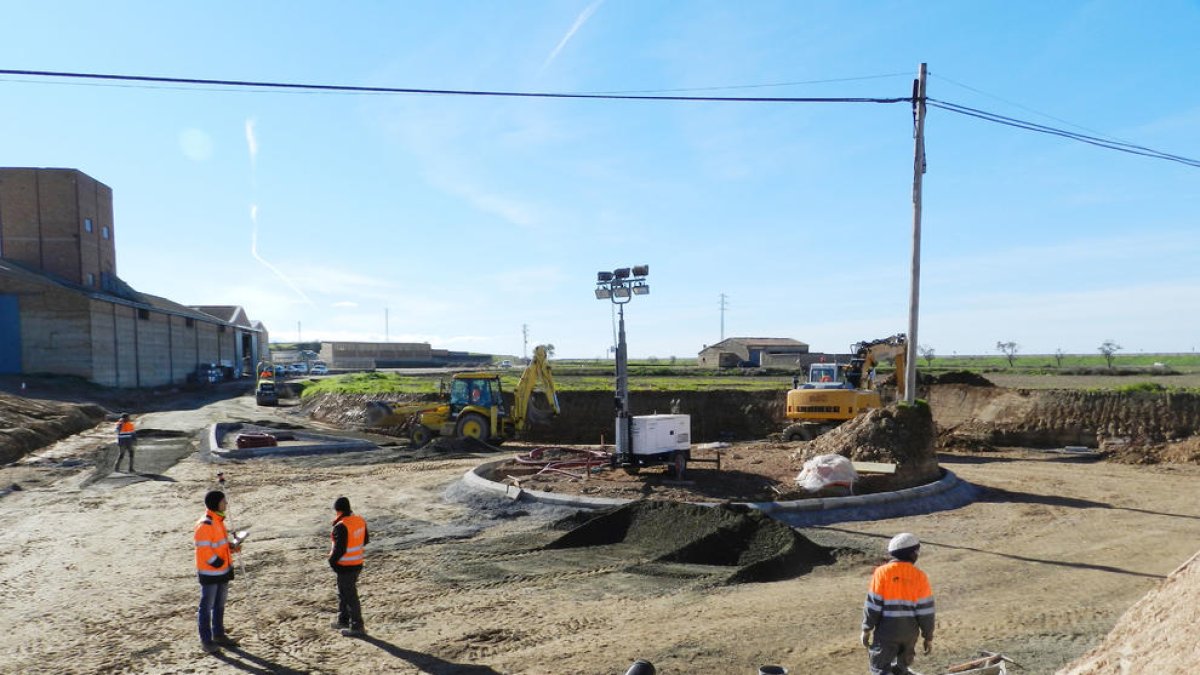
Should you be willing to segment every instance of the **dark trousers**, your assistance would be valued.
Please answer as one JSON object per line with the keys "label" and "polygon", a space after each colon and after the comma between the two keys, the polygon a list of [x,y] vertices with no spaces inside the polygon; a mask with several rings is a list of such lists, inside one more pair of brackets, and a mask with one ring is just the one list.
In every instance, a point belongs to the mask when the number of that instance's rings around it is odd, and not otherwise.
{"label": "dark trousers", "polygon": [[114,470],[118,470],[121,461],[128,451],[129,459],[128,471],[133,472],[134,452],[134,438],[118,438],[119,455]]}
{"label": "dark trousers", "polygon": [[871,675],[903,675],[909,672],[908,666],[914,661],[917,636],[913,635],[910,639],[896,639],[880,640],[876,637],[869,648],[869,665]]}
{"label": "dark trousers", "polygon": [[197,615],[199,634],[202,643],[210,643],[215,638],[223,637],[225,633],[223,622],[223,616],[227,593],[228,582],[215,584],[201,585],[201,597]]}
{"label": "dark trousers", "polygon": [[338,601],[338,623],[359,630],[364,629],[360,602],[357,589],[357,582],[362,568],[361,564],[353,566],[338,566],[335,570],[337,578]]}

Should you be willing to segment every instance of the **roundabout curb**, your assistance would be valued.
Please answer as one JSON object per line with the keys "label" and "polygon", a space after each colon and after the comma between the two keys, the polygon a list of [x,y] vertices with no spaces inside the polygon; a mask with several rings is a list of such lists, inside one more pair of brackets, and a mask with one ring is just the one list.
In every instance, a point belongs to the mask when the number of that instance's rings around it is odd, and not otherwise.
{"label": "roundabout curb", "polygon": [[[818,525],[848,521],[885,519],[958,508],[971,502],[976,498],[977,487],[960,479],[952,472],[943,468],[943,477],[932,483],[890,492],[841,497],[830,497],[777,502],[688,502],[702,507],[729,503],[761,511],[775,519],[795,527]],[[592,497],[530,490],[484,478],[483,473],[508,461],[504,459],[480,464],[467,471],[462,478],[463,483],[470,488],[495,494],[514,500],[585,509],[597,509],[624,505],[639,500]]]}

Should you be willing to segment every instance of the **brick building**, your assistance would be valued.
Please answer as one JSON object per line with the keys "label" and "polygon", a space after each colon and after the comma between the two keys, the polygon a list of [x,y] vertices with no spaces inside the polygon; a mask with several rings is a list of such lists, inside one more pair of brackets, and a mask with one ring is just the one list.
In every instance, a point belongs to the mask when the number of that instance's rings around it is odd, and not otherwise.
{"label": "brick building", "polygon": [[117,277],[112,190],[107,186],[75,169],[0,168],[0,374],[72,374],[105,386],[142,387],[184,382],[201,364],[218,364],[238,374],[267,355],[267,335],[262,326],[241,316],[218,316],[137,291]]}

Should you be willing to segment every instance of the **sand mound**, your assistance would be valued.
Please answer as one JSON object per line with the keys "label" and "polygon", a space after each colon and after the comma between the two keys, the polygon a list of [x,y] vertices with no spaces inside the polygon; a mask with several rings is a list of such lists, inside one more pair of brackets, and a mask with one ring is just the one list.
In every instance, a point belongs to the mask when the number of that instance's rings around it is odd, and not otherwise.
{"label": "sand mound", "polygon": [[15,461],[28,453],[90,428],[105,418],[107,412],[99,406],[88,404],[83,405],[63,403],[0,394],[0,464]]}
{"label": "sand mound", "polygon": [[935,448],[936,429],[929,406],[921,402],[912,405],[896,404],[871,411],[845,423],[811,442],[803,452],[803,460],[825,454],[840,454],[854,461],[881,462],[897,464],[896,472],[889,482],[891,490],[929,483],[940,477]]}
{"label": "sand mound", "polygon": [[757,511],[729,506],[705,507],[683,503],[647,500],[634,502],[596,515],[545,547],[550,550],[624,544],[635,548],[661,562],[717,566],[731,568],[726,583],[751,583],[786,579],[806,573],[816,565],[834,562],[831,550],[816,544],[782,524]]}
{"label": "sand mound", "polygon": [[1200,602],[1200,553],[1171,573],[1166,580],[1136,603],[1123,615],[1103,642],[1058,672],[1058,675],[1088,675],[1100,673],[1175,673],[1192,672],[1200,660],[1200,644],[1194,636],[1195,609]]}

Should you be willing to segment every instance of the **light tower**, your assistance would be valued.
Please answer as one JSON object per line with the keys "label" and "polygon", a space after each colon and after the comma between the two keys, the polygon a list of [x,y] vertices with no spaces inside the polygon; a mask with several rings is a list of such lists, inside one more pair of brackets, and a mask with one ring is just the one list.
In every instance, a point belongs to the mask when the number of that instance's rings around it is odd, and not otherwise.
{"label": "light tower", "polygon": [[630,463],[631,446],[630,441],[630,421],[632,416],[630,410],[628,386],[627,359],[627,349],[625,336],[624,305],[631,301],[633,295],[645,295],[649,293],[649,287],[645,279],[649,272],[649,265],[636,265],[631,268],[618,268],[611,272],[603,271],[597,273],[595,296],[599,300],[608,299],[618,306],[618,343],[616,349],[616,387],[615,396],[616,418],[616,441],[613,463],[619,465],[626,465]]}

